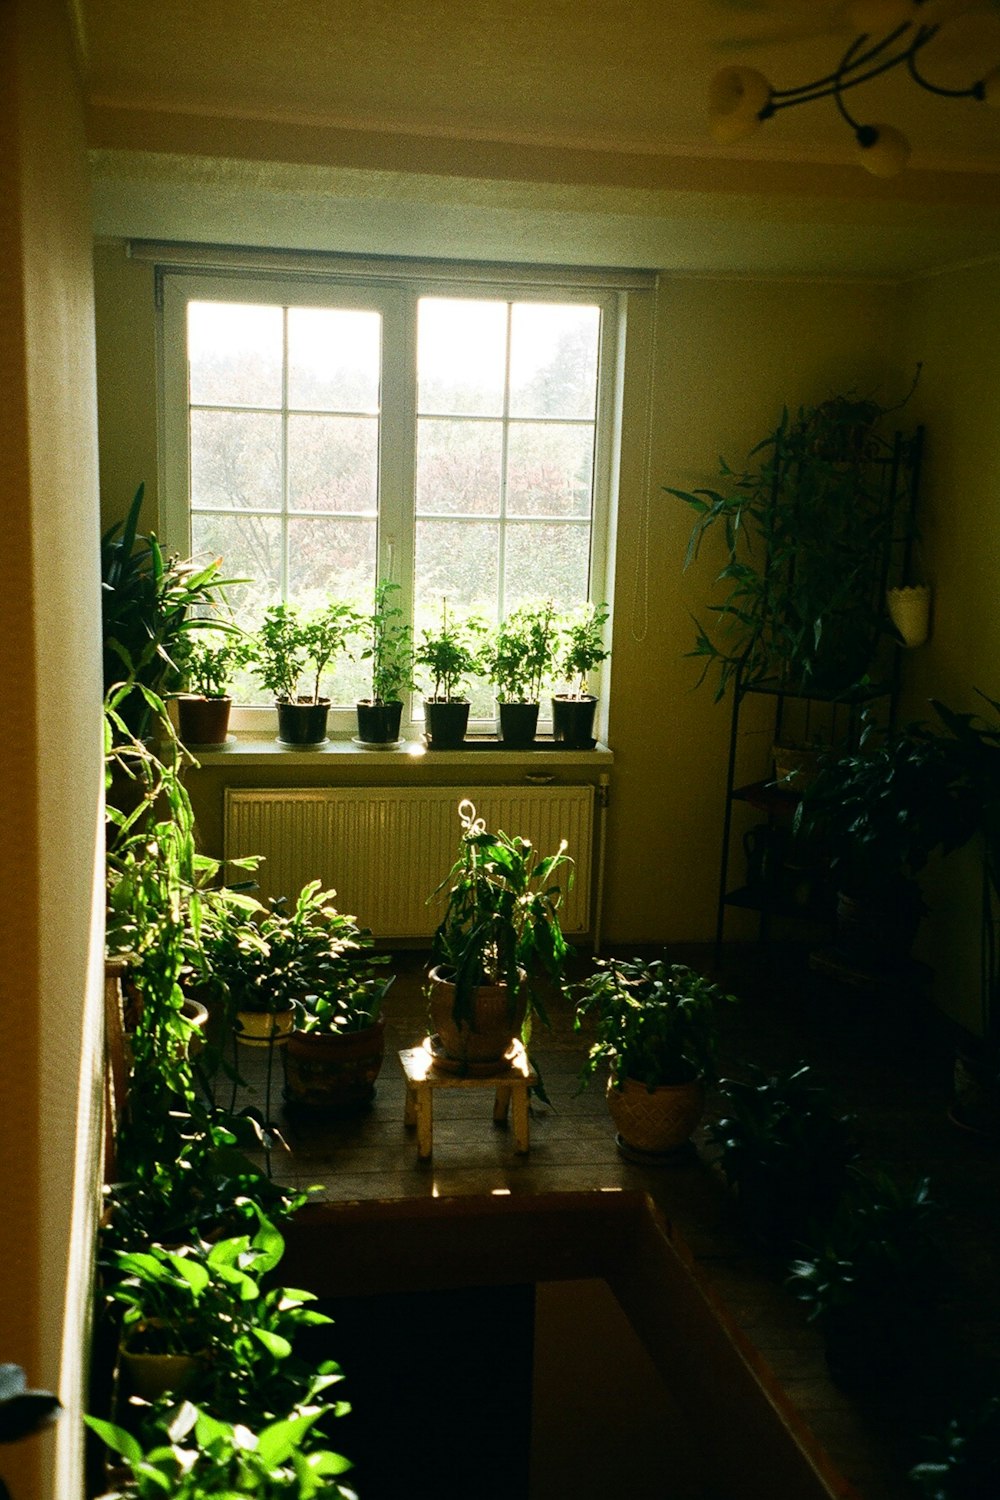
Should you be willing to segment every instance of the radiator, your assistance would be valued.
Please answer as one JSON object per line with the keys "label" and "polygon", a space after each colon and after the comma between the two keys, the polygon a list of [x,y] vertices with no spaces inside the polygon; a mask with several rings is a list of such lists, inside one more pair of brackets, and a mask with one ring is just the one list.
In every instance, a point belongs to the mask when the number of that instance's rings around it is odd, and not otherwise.
{"label": "radiator", "polygon": [[283,789],[225,789],[224,857],[264,856],[258,875],[260,897],[295,896],[305,883],[316,878],[337,892],[337,909],[353,914],[380,939],[423,939],[429,937],[441,916],[444,897],[428,904],[428,897],[446,876],[458,854],[461,829],[457,804],[468,797],[490,830],[529,838],[541,856],[556,852],[563,838],[574,861],[574,887],[564,894],[560,920],[567,935],[590,931],[594,806],[593,784],[535,787],[516,786]]}

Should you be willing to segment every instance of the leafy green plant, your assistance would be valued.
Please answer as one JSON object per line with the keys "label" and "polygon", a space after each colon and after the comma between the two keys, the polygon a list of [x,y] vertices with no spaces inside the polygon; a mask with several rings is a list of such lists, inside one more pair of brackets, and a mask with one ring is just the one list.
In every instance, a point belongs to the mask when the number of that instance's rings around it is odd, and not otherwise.
{"label": "leafy green plant", "polygon": [[243,643],[239,636],[206,631],[186,643],[184,650],[179,653],[182,686],[185,691],[202,695],[209,698],[221,698],[229,695],[229,684],[234,670],[241,664],[243,657]]}
{"label": "leafy green plant", "polygon": [[808,1066],[802,1062],[789,1071],[770,1075],[760,1068],[749,1066],[747,1079],[723,1079],[720,1084],[721,1116],[708,1130],[708,1138],[718,1149],[719,1167],[737,1195],[743,1217],[755,1238],[777,1250],[786,1250],[803,1236],[811,1222],[829,1218],[845,1185],[847,1168],[857,1155],[853,1117],[837,1112],[829,1091],[817,1084]]}
{"label": "leafy green plant", "polygon": [[595,961],[594,973],[575,987],[576,1001],[574,1027],[582,1031],[585,1022],[593,1022],[595,1039],[590,1046],[583,1070],[585,1083],[603,1062],[609,1064],[612,1081],[620,1087],[628,1077],[652,1088],[714,1078],[717,1065],[719,1003],[731,1000],[720,988],[687,966],[656,961],[610,959]]}
{"label": "leafy green plant", "polygon": [[226,586],[239,581],[220,577],[220,559],[202,565],[164,554],[155,535],[140,535],[138,527],[145,487],[140,483],[124,521],[114,524],[101,539],[103,665],[105,694],[126,681],[127,691],[116,696],[116,712],[127,736],[145,736],[158,713],[147,692],[161,699],[180,684],[185,645],[200,631],[235,629],[224,613]]}
{"label": "leafy green plant", "polygon": [[570,697],[582,698],[588,695],[588,675],[611,655],[604,643],[604,632],[610,614],[606,602],[599,605],[588,603],[566,619],[561,628],[558,655],[558,670],[571,686]]}
{"label": "leafy green plant", "polygon": [[290,910],[286,898],[272,898],[267,911],[248,897],[241,906],[223,905],[208,913],[202,936],[209,974],[227,997],[231,1010],[273,1013],[288,1009],[307,996],[333,993],[350,974],[357,954],[365,939],[352,916],[340,913],[333,904],[334,891],[322,890],[319,879],[304,885]]}
{"label": "leafy green plant", "polygon": [[[337,990],[322,995],[308,995],[296,1007],[296,1030],[308,1034],[331,1035],[347,1034],[366,1029],[378,1020],[384,999],[395,977],[378,978],[373,975],[352,974]],[[380,956],[372,962],[387,961],[387,956]]]}
{"label": "leafy green plant", "polygon": [[393,602],[400,585],[384,579],[376,585],[373,613],[359,622],[359,629],[366,642],[360,660],[370,662],[371,682],[371,703],[379,705],[399,701],[413,688],[414,652],[410,627],[405,623],[402,609]]}
{"label": "leafy green plant", "polygon": [[466,679],[480,670],[479,651],[485,624],[476,617],[457,619],[449,617],[447,600],[443,599],[440,625],[435,629],[424,629],[415,652],[415,664],[426,669],[433,681],[433,692],[427,697],[436,702],[459,701],[463,695]]}
{"label": "leafy green plant", "polygon": [[717,671],[717,700],[738,672],[744,685],[775,677],[797,686],[844,693],[865,677],[883,627],[883,559],[902,533],[906,475],[900,475],[895,492],[887,492],[886,463],[893,449],[876,429],[887,410],[873,401],[841,396],[790,415],[786,409],[776,430],[750,450],[747,468],[739,471],[720,459],[721,487],[688,491],[669,486],[664,490],[692,508],[696,517],[685,560],[685,568],[698,557],[703,541],[717,529],[722,535],[725,562],[716,578],[729,588],[724,601],[709,607],[718,617],[718,630],[710,631],[697,621],[696,645],[690,654],[703,660],[702,682],[711,669]]}
{"label": "leafy green plant", "polygon": [[241,1423],[228,1423],[187,1401],[158,1414],[156,1427],[147,1445],[122,1427],[97,1417],[85,1417],[89,1426],[126,1465],[130,1475],[116,1493],[115,1500],[235,1500],[332,1500],[356,1500],[355,1493],[338,1481],[351,1466],[346,1459],[321,1444],[317,1428],[328,1415],[339,1415],[345,1409],[316,1403],[253,1430]]}
{"label": "leafy green plant", "polygon": [[557,643],[557,619],[552,601],[537,605],[524,605],[512,611],[489,635],[481,653],[481,665],[488,673],[497,691],[497,698],[504,702],[540,702],[543,682],[552,670]]}
{"label": "leafy green plant", "polygon": [[472,1020],[474,993],[478,986],[505,984],[512,1015],[522,994],[528,1000],[526,1027],[533,1009],[544,1019],[546,1014],[536,986],[543,975],[560,985],[570,949],[561,930],[559,915],[563,889],[555,877],[562,871],[572,881],[572,863],[564,841],[555,854],[539,858],[530,840],[487,831],[471,802],[463,799],[458,808],[463,827],[458,858],[433,895],[448,891],[446,910],[432,938],[432,956],[455,985],[454,1018],[457,1024]]}
{"label": "leafy green plant", "polygon": [[972,1411],[950,1421],[941,1432],[924,1440],[928,1456],[910,1470],[910,1480],[924,1500],[980,1500],[1000,1493],[1000,1398],[994,1397]]}
{"label": "leafy green plant", "polygon": [[[256,633],[247,639],[246,659],[253,673],[278,702],[319,704],[322,675],[336,654],[347,651],[349,640],[359,627],[359,617],[348,604],[330,601],[318,610],[305,614],[294,604],[280,603],[269,606]],[[311,680],[308,693],[302,692],[302,680],[307,674]]]}

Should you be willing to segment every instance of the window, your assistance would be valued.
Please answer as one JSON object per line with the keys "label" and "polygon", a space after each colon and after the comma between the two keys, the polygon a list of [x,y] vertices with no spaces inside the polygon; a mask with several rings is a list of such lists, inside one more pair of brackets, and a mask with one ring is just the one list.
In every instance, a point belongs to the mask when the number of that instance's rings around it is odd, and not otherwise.
{"label": "window", "polygon": [[[240,622],[251,629],[269,603],[285,598],[309,608],[330,594],[368,610],[377,578],[390,577],[400,585],[399,600],[419,635],[443,607],[496,621],[522,601],[551,598],[559,608],[603,598],[611,445],[619,295],[608,288],[564,283],[422,277],[327,278],[168,272],[162,276],[166,539],[177,550],[222,557],[225,574],[248,581],[230,591]],[[343,711],[330,725],[347,730],[366,685],[363,664],[339,662],[324,686]],[[264,724],[264,694],[248,676],[237,695],[250,706],[239,722]],[[494,712],[486,685],[479,685],[473,715],[487,719]]]}

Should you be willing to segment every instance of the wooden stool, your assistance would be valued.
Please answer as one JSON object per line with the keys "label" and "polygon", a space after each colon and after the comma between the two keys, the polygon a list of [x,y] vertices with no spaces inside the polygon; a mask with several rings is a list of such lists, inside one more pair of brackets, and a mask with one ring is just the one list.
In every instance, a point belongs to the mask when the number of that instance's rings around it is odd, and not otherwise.
{"label": "wooden stool", "polygon": [[506,1062],[485,1075],[448,1072],[436,1066],[432,1041],[428,1036],[418,1047],[400,1050],[399,1056],[406,1080],[404,1123],[407,1128],[416,1128],[418,1161],[429,1161],[433,1147],[433,1090],[454,1088],[495,1090],[493,1118],[495,1124],[505,1124],[513,1100],[512,1114],[514,1149],[517,1154],[527,1154],[529,1150],[529,1123],[528,1090],[538,1079],[520,1042],[514,1042]]}

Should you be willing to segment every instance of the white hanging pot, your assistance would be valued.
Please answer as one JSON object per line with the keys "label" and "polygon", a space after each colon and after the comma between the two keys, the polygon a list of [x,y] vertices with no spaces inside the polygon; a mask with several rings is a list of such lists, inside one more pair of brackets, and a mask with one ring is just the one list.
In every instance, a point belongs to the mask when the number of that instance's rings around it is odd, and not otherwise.
{"label": "white hanging pot", "polygon": [[887,589],[887,604],[889,616],[899,635],[904,646],[913,648],[921,645],[928,639],[930,620],[931,587],[927,584],[891,588]]}

